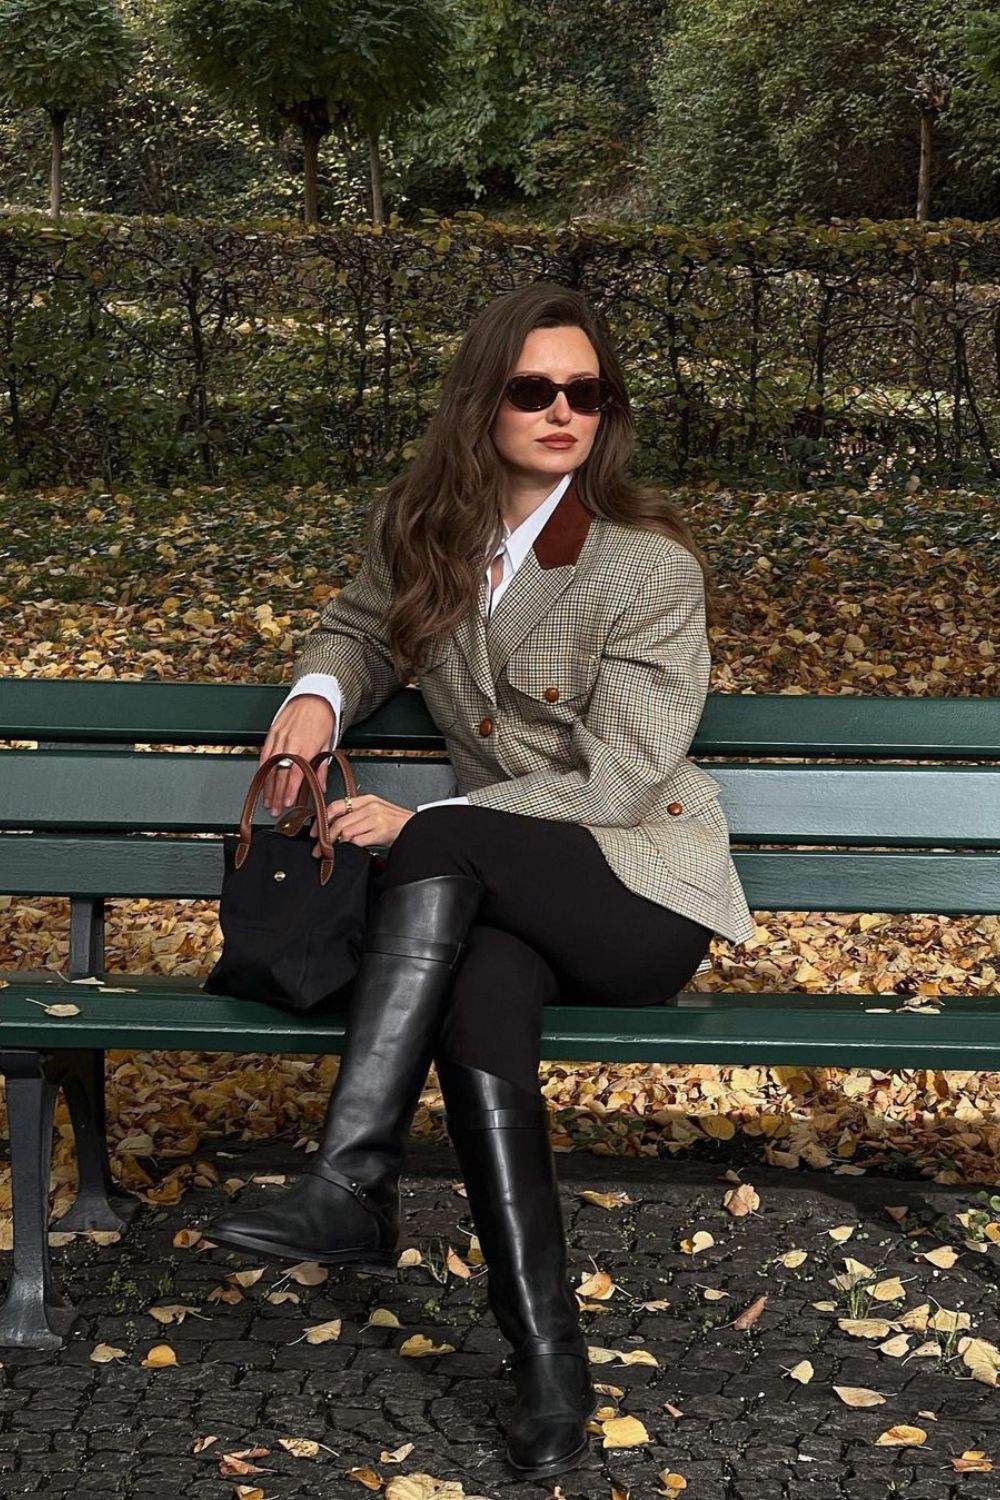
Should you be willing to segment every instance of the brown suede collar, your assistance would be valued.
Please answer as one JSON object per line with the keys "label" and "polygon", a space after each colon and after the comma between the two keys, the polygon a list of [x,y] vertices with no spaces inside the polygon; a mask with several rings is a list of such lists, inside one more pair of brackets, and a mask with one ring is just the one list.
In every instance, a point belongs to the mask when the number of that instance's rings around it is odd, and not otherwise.
{"label": "brown suede collar", "polygon": [[576,564],[585,541],[593,518],[584,508],[578,496],[575,481],[571,481],[552,514],[536,538],[532,548],[542,569]]}

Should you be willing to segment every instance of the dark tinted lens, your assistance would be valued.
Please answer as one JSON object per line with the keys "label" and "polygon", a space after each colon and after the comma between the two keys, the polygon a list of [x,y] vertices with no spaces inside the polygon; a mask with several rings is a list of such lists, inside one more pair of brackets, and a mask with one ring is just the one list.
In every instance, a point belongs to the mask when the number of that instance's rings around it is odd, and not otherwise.
{"label": "dark tinted lens", "polygon": [[570,383],[566,389],[566,397],[571,407],[578,412],[593,413],[600,409],[605,399],[604,382],[599,378],[581,378]]}
{"label": "dark tinted lens", "polygon": [[508,383],[506,390],[507,397],[513,405],[523,410],[534,411],[542,410],[553,402],[556,396],[556,389],[552,381],[546,377],[525,375],[512,378]]}

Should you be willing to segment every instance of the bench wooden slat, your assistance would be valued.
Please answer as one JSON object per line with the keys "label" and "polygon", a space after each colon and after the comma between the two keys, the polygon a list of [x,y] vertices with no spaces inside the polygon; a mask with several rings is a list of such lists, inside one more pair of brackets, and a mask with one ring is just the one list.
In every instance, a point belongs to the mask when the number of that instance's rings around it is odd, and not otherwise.
{"label": "bench wooden slat", "polygon": [[722,787],[722,801],[733,842],[768,842],[985,848],[1000,847],[1000,767],[944,765],[940,766],[834,764],[768,765],[731,763],[704,767]]}
{"label": "bench wooden slat", "polygon": [[[1000,855],[837,850],[736,850],[733,857],[752,910],[927,912],[944,915],[1000,914]],[[216,839],[164,839],[135,836],[74,836],[43,835],[0,837],[0,864],[4,893],[35,896],[187,898],[218,899],[224,860]]]}
{"label": "bench wooden slat", "polygon": [[[43,683],[27,679],[0,681],[0,739],[85,742],[261,746],[270,723],[289,690],[287,686],[123,681],[98,682],[63,680]],[[417,689],[402,690],[360,727],[348,727],[343,744],[356,748],[433,749],[444,745]]]}
{"label": "bench wooden slat", "polygon": [[[712,764],[705,767],[722,788],[722,801],[733,841],[987,848],[1000,846],[1000,766],[835,765]],[[234,827],[256,762],[251,755],[64,749],[51,751],[11,750],[3,752],[0,786],[0,828],[220,832]],[[360,789],[409,807],[447,796],[454,787],[454,775],[445,763],[372,757],[352,760]],[[259,801],[256,820],[269,820]]]}
{"label": "bench wooden slat", "polygon": [[[728,755],[984,758],[1000,756],[1000,697],[890,698],[784,694],[710,694],[692,753]],[[259,745],[287,690],[285,686],[191,683],[7,679],[0,682],[0,738],[154,743]],[[442,743],[416,689],[399,692],[360,727],[350,726],[344,743],[360,748],[432,748]]]}
{"label": "bench wooden slat", "polygon": [[[220,832],[235,829],[256,763],[254,756],[68,749],[53,751],[10,750],[0,753],[0,828],[85,829],[184,832]],[[377,794],[406,807],[448,796],[454,788],[454,773],[445,762],[372,758],[351,760],[361,792]],[[259,798],[254,820],[272,822]],[[339,787],[339,781],[333,776],[329,785]]]}
{"label": "bench wooden slat", "polygon": [[[716,995],[694,993],[682,996],[678,1005],[618,1008],[558,1006],[545,1009],[542,1056],[557,1060],[606,1061],[665,1061],[726,1064],[753,1061],[770,1064],[988,1069],[1000,1059],[1000,997],[945,997],[939,1015],[901,1011],[898,996],[778,994]],[[107,983],[136,988],[137,994],[97,994],[86,986],[55,982],[25,983],[24,976],[0,994],[0,1047],[42,1047],[154,1048],[312,1054],[340,1050],[344,1033],[343,1015],[297,1017],[268,1006],[202,994],[195,979],[107,976]],[[81,1014],[70,1018],[50,1017],[28,999],[75,1003]]]}
{"label": "bench wooden slat", "polygon": [[941,915],[1000,914],[1000,858],[997,854],[828,850],[735,850],[732,856],[752,910],[769,912],[787,910],[853,912],[929,913]]}

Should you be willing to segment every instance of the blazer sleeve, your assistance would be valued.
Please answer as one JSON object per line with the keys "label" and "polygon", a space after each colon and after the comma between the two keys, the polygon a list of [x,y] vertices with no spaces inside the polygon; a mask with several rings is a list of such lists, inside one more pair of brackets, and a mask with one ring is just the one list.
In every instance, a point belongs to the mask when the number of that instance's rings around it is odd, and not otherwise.
{"label": "blazer sleeve", "polygon": [[672,546],[658,562],[628,606],[618,615],[603,647],[594,689],[586,713],[572,726],[571,752],[574,768],[561,773],[545,768],[470,791],[469,804],[595,826],[627,827],[638,825],[650,815],[689,750],[703,712],[707,694],[711,662],[706,633],[703,575],[696,559],[685,549]]}
{"label": "blazer sleeve", "polygon": [[347,725],[367,717],[396,690],[405,685],[394,666],[384,623],[391,597],[391,578],[382,545],[382,532],[386,503],[382,498],[372,507],[367,552],[356,576],[322,609],[317,626],[306,638],[293,666],[292,686],[311,672],[335,675],[344,699],[337,738]]}

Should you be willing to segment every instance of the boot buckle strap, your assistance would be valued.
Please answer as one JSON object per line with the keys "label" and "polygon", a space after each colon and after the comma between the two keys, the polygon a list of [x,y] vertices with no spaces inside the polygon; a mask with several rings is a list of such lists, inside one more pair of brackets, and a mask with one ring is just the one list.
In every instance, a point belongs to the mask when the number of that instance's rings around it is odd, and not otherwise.
{"label": "boot buckle strap", "polygon": [[314,1167],[310,1167],[310,1172],[350,1192],[366,1209],[382,1218],[382,1212],[362,1184],[333,1169],[325,1167],[321,1171]]}
{"label": "boot buckle strap", "polygon": [[565,1354],[574,1355],[586,1362],[587,1358],[585,1347],[581,1341],[561,1341],[534,1339],[513,1352],[509,1357],[511,1366],[522,1363],[526,1360],[541,1355]]}
{"label": "boot buckle strap", "polygon": [[416,936],[387,933],[370,930],[365,937],[365,951],[399,957],[438,962],[454,968],[459,961],[464,947],[462,942],[437,941]]}
{"label": "boot buckle strap", "polygon": [[485,1130],[518,1128],[537,1129],[540,1124],[548,1125],[548,1110],[543,1107],[536,1109],[522,1109],[518,1108],[456,1112],[445,1111],[445,1118],[449,1132],[453,1126],[460,1130]]}

